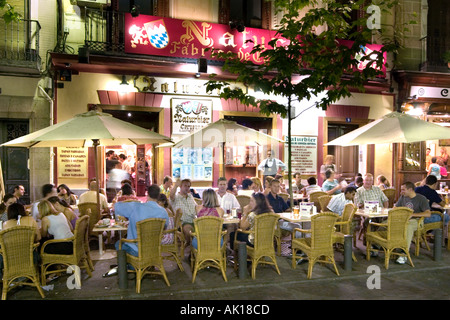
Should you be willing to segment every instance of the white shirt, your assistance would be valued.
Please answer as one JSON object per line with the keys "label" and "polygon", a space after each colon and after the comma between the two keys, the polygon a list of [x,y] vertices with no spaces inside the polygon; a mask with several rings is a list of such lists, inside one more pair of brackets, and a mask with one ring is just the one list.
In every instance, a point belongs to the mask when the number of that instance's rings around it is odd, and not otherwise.
{"label": "white shirt", "polygon": [[264,160],[259,164],[258,169],[260,171],[265,171],[267,167],[267,169],[271,168],[273,165],[273,161],[275,161],[275,163],[277,170],[281,167],[282,170],[286,170],[286,166],[281,160],[274,158],[268,158]]}
{"label": "white shirt", "polygon": [[[79,203],[97,203],[96,191],[87,191],[79,196]],[[108,204],[107,199],[105,195],[101,193],[99,193],[100,200],[100,204],[101,208],[106,209],[108,209]]]}
{"label": "white shirt", "polygon": [[327,207],[329,210],[340,215],[342,215],[342,213],[346,204],[349,203],[353,203],[353,201],[345,198],[345,194],[343,193],[339,193],[341,194],[334,195],[331,199]]}
{"label": "white shirt", "polygon": [[220,205],[220,206],[225,212],[234,208],[240,208],[240,205],[236,198],[234,194],[227,192],[222,196],[218,195],[220,194],[216,192]]}

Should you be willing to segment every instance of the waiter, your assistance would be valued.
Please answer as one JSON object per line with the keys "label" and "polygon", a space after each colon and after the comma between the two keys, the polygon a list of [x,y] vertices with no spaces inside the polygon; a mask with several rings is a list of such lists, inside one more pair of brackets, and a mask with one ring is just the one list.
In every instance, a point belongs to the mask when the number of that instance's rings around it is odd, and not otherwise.
{"label": "waiter", "polygon": [[[269,176],[275,177],[279,171],[282,171],[286,170],[286,166],[281,160],[272,157],[273,152],[269,149],[267,152],[267,158],[265,159],[259,164],[258,169],[260,171],[262,171],[263,177],[263,181],[265,182],[266,177]],[[283,174],[280,172],[281,176]]]}

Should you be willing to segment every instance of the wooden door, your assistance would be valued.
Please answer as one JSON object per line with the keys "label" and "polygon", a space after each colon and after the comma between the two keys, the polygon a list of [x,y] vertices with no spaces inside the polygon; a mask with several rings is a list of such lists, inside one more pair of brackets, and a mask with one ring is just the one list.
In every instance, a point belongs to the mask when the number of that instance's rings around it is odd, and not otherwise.
{"label": "wooden door", "polygon": [[[29,171],[28,164],[29,152],[27,148],[19,147],[0,147],[0,159],[2,166],[5,189],[6,193],[13,193],[15,185],[23,185],[25,189],[25,193],[23,199],[26,203],[30,203],[30,194]],[[0,123],[0,144],[28,134],[29,130],[28,120],[2,120]]]}
{"label": "wooden door", "polygon": [[[336,168],[338,173],[342,174],[342,178],[354,178],[359,169],[359,163],[358,159],[359,147],[357,146],[342,147],[340,146],[328,146],[328,154],[334,155]],[[328,123],[328,141],[331,141],[345,134],[358,128],[358,125],[343,124],[335,123]]]}

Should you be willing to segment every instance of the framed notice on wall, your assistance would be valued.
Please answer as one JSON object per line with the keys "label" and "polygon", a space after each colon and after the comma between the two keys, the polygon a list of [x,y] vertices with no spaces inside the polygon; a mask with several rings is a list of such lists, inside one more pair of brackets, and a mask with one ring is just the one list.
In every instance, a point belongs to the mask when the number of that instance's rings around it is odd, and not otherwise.
{"label": "framed notice on wall", "polygon": [[212,122],[212,100],[190,99],[174,99],[171,100],[172,124],[172,134],[188,134],[204,127]]}
{"label": "framed notice on wall", "polygon": [[[291,136],[291,159],[292,173],[300,172],[303,175],[317,175],[317,136]],[[286,140],[285,147],[285,160],[287,164],[288,158],[288,138],[286,135],[285,140]]]}
{"label": "framed notice on wall", "polygon": [[67,147],[57,147],[57,158],[58,178],[87,178],[87,172],[88,150],[87,148]]}
{"label": "framed notice on wall", "polygon": [[212,181],[212,148],[172,148],[172,176],[175,178],[186,179],[190,179],[193,181]]}

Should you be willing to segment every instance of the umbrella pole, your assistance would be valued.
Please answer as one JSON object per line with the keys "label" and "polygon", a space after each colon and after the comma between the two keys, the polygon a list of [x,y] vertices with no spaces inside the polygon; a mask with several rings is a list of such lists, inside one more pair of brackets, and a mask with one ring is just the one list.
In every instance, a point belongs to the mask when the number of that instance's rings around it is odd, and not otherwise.
{"label": "umbrella pole", "polygon": [[95,170],[96,182],[97,180],[96,187],[97,209],[100,216],[101,216],[101,211],[99,191],[99,182],[100,184],[99,177],[99,172],[97,156],[98,158],[97,150],[98,145],[99,147],[99,140],[97,139],[92,139],[93,143],[94,150]]}

